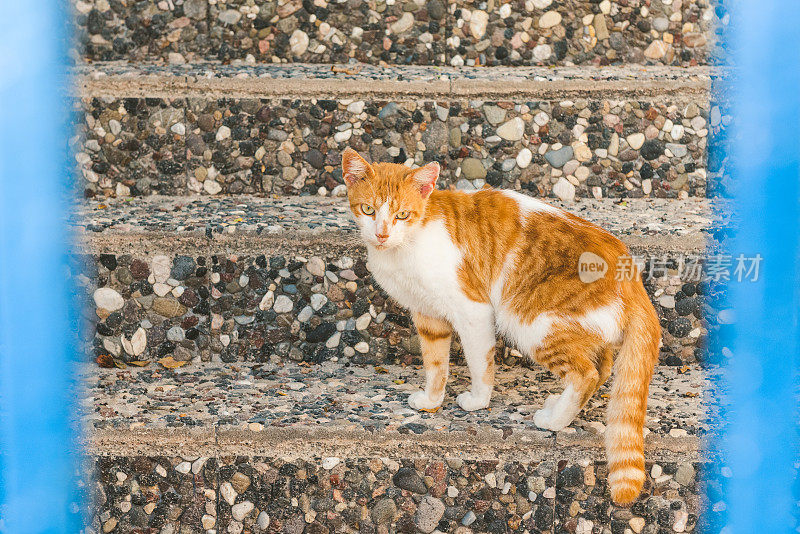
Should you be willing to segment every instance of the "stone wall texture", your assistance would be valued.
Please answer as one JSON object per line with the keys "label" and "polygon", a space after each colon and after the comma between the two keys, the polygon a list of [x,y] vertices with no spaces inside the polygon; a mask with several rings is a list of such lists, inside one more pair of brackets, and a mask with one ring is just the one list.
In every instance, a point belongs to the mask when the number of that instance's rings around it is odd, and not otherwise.
{"label": "stone wall texture", "polygon": [[692,532],[698,524],[701,463],[648,462],[644,494],[631,508],[616,508],[607,500],[607,467],[604,462],[551,460],[541,462],[447,459],[338,458],[334,457],[288,460],[266,457],[111,457],[98,458],[93,493],[98,506],[92,514],[90,526],[97,532],[248,532],[321,533],[351,531],[374,533],[415,532],[563,533],[616,532]]}
{"label": "stone wall texture", "polygon": [[[75,279],[86,286],[88,322],[87,352],[97,357],[110,356],[125,365],[172,356],[177,361],[258,362],[285,359],[315,363],[331,360],[376,364],[386,362],[410,364],[419,361],[419,345],[409,314],[392,301],[372,280],[361,251],[355,249],[352,255],[313,256],[287,255],[138,256],[107,254],[83,257]],[[689,270],[659,256],[644,257],[646,285],[660,315],[663,331],[662,364],[677,365],[702,360],[708,331],[723,322],[710,306],[717,301],[707,298],[708,284],[686,280]],[[517,351],[506,350],[498,352],[506,364],[524,364],[524,360]],[[704,311],[710,311],[709,323],[702,319]],[[460,353],[457,341],[453,351]]]}
{"label": "stone wall texture", "polygon": [[399,100],[175,99],[121,99],[87,98],[75,101],[79,130],[75,147],[81,191],[87,196],[136,196],[152,194],[205,195],[249,193],[258,195],[345,194],[340,170],[341,152],[350,145],[372,161],[388,161],[416,165],[438,160],[442,167],[439,188],[479,189],[485,185],[521,190],[533,196],[615,198],[705,196],[708,188],[707,153],[710,138],[723,137],[730,121],[718,106],[689,101],[655,102],[633,100],[593,99],[531,101]]}
{"label": "stone wall texture", "polygon": [[668,2],[637,0],[517,0],[505,1],[451,0],[395,0],[285,0],[271,1],[141,0],[129,3],[116,0],[73,0],[75,43],[73,53],[74,61],[158,61],[176,64],[204,61],[347,63],[351,60],[370,64],[467,65],[572,65],[647,64],[688,66],[718,62],[720,54],[716,47],[716,29],[728,23],[727,10],[706,0],[673,0]]}

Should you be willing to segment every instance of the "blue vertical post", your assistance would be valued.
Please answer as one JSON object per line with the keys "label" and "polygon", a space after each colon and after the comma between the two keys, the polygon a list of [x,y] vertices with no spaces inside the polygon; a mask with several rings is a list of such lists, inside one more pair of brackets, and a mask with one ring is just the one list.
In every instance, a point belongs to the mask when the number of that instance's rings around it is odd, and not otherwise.
{"label": "blue vertical post", "polygon": [[796,532],[797,497],[792,491],[798,447],[798,415],[794,386],[798,369],[798,297],[800,286],[800,138],[800,46],[796,43],[800,17],[797,0],[737,1],[731,14],[730,59],[734,73],[733,85],[734,137],[732,141],[733,178],[736,190],[735,207],[740,216],[737,233],[728,253],[763,256],[758,281],[730,282],[730,300],[737,320],[729,344],[733,352],[729,368],[731,406],[729,431],[722,444],[732,471],[727,497],[729,533],[736,534]]}
{"label": "blue vertical post", "polygon": [[65,275],[69,238],[65,224],[71,164],[67,157],[66,42],[66,2],[55,0],[4,1],[0,21],[0,467],[0,518],[7,533],[53,532],[79,532],[78,515],[69,509],[74,497],[76,445],[68,424],[75,406],[69,386],[74,358],[75,311]]}

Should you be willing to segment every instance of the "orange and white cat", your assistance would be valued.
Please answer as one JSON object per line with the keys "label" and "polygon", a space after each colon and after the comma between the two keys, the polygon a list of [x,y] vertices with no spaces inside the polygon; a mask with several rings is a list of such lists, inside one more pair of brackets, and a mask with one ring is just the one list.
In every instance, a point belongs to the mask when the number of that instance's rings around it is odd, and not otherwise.
{"label": "orange and white cat", "polygon": [[[411,311],[420,339],[426,379],[425,389],[412,394],[407,402],[415,409],[437,409],[445,397],[452,332],[459,336],[471,377],[471,389],[458,395],[456,402],[465,410],[478,410],[489,406],[494,380],[496,332],[565,381],[563,393],[549,397],[533,419],[540,428],[558,431],[568,426],[591,396],[610,376],[616,351],[615,377],[609,402],[605,435],[611,496],[618,505],[630,504],[639,494],[644,482],[643,428],[649,384],[659,350],[661,334],[658,318],[638,275],[617,280],[613,269],[619,262],[632,260],[624,244],[611,234],[582,219],[536,199],[515,192],[486,189],[472,192],[435,190],[440,165],[431,163],[416,169],[389,163],[370,164],[349,147],[343,154],[343,176],[348,188],[348,200],[368,252],[368,265],[375,279],[394,300]],[[584,255],[613,268],[593,281],[583,282],[578,270]]]}

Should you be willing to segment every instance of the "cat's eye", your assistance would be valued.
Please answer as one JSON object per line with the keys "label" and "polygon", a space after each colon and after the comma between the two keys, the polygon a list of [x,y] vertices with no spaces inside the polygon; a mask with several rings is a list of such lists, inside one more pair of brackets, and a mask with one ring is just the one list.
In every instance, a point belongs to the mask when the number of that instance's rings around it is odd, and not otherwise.
{"label": "cat's eye", "polygon": [[373,215],[375,212],[374,208],[369,205],[365,204],[361,204],[361,211],[366,215]]}
{"label": "cat's eye", "polygon": [[406,211],[402,211],[398,213],[397,212],[396,218],[399,220],[404,220],[408,218],[410,216],[410,212]]}

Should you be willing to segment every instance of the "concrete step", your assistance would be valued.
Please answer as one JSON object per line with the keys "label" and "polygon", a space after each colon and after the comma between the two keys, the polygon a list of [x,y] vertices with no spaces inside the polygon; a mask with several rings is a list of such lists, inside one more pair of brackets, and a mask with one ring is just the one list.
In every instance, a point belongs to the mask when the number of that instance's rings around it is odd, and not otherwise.
{"label": "concrete step", "polygon": [[[264,362],[274,358],[320,362],[337,358],[357,363],[413,363],[420,350],[408,316],[375,285],[366,267],[365,257],[344,199],[309,197],[274,199],[241,196],[212,198],[152,197],[130,201],[84,202],[79,208],[75,227],[81,238],[80,261],[73,274],[86,296],[90,324],[85,351],[98,357],[114,356],[118,362],[151,361],[170,356],[180,361]],[[713,201],[641,199],[622,202],[587,200],[561,206],[616,233],[644,263],[648,289],[664,325],[662,363],[680,365],[702,359],[707,330],[718,326],[714,303],[698,269],[705,258]],[[506,363],[520,361],[518,352],[501,350]],[[710,313],[709,324],[702,323],[703,311]]]}
{"label": "concrete step", "polygon": [[561,181],[563,194],[597,198],[704,196],[714,190],[722,163],[707,166],[707,146],[724,135],[731,118],[724,102],[710,103],[709,88],[722,72],[706,68],[532,68],[448,69],[428,67],[357,68],[343,72],[335,67],[311,65],[240,67],[206,64],[172,67],[105,64],[76,69],[77,88],[74,102],[78,129],[74,144],[79,166],[80,188],[86,196],[139,196],[154,193],[176,195],[254,194],[258,195],[339,194],[343,188],[339,169],[341,150],[350,145],[377,160],[416,164],[437,159],[443,167],[440,186],[481,187],[483,183],[554,197],[553,185]]}
{"label": "concrete step", "polygon": [[[382,440],[354,439],[365,432],[409,440],[405,453],[440,454],[452,446],[455,437],[465,444],[464,453],[479,456],[492,443],[497,457],[507,457],[524,442],[568,446],[564,454],[571,460],[601,447],[610,382],[601,388],[569,428],[558,433],[539,429],[533,424],[533,414],[550,394],[560,392],[560,381],[541,366],[528,367],[500,365],[496,374],[496,387],[491,406],[484,412],[465,412],[455,402],[456,395],[469,387],[469,373],[463,362],[453,362],[444,405],[437,413],[418,412],[407,406],[406,397],[425,383],[420,361],[413,364],[356,365],[343,359],[314,365],[276,359],[265,363],[239,362],[233,364],[193,361],[177,368],[167,368],[157,362],[120,369],[106,369],[89,364],[82,373],[85,386],[85,417],[94,447],[121,452],[114,444],[141,455],[158,450],[161,435],[167,450],[176,445],[167,438],[172,430],[199,431],[195,445],[217,444],[220,453],[241,454],[234,448],[243,435],[260,436],[262,450],[255,445],[257,454],[275,453],[304,455],[381,456],[393,445]],[[706,376],[716,376],[718,370],[694,364],[683,367],[657,366],[651,385],[646,435],[666,445],[653,453],[659,458],[699,459],[698,440],[714,433],[705,417],[711,406],[718,411],[718,393]],[[547,449],[530,450],[530,458],[540,460],[551,455]],[[158,440],[141,440],[134,450],[132,440],[151,433]],[[314,436],[316,443],[292,443]],[[351,436],[339,443],[335,436]],[[450,438],[429,439],[438,434]]]}
{"label": "concrete step", "polygon": [[657,367],[651,386],[646,433],[647,481],[641,498],[629,510],[616,507],[609,501],[602,440],[608,386],[604,386],[570,427],[559,433],[537,430],[531,416],[548,394],[559,390],[553,377],[543,370],[501,366],[492,406],[484,412],[464,412],[454,404],[453,395],[467,386],[467,369],[455,364],[443,409],[436,413],[418,413],[406,407],[406,396],[421,380],[416,366],[357,366],[339,362],[310,366],[289,362],[225,365],[194,362],[169,370],[154,362],[143,368],[111,369],[85,368],[83,419],[89,431],[86,442],[97,478],[92,490],[96,506],[91,517],[95,531],[134,532],[150,527],[156,532],[428,532],[436,528],[441,532],[642,532],[692,530],[709,516],[699,517],[703,470],[724,468],[717,457],[700,451],[701,442],[716,431],[707,424],[725,398],[712,387],[713,369]]}
{"label": "concrete step", "polygon": [[353,0],[330,2],[324,0],[306,1],[207,2],[203,0],[174,0],[134,2],[109,2],[105,0],[73,0],[75,45],[72,55],[75,61],[127,60],[131,62],[156,61],[179,63],[209,60],[252,63],[296,62],[343,63],[353,60],[370,64],[469,65],[564,65],[661,64],[688,66],[713,62],[721,56],[716,47],[715,29],[728,23],[727,11],[705,0],[641,3],[624,0],[597,2],[586,0],[516,0],[509,2],[480,2],[471,0],[386,2]]}

